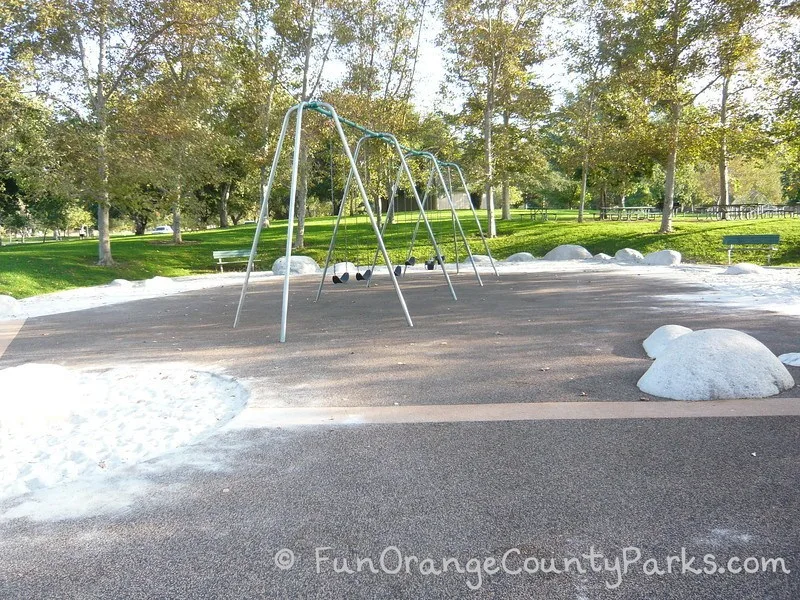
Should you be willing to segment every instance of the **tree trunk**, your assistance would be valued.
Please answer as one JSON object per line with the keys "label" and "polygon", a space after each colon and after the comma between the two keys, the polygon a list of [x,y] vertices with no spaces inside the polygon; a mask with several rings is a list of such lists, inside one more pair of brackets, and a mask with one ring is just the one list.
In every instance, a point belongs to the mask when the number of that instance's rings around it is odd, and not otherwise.
{"label": "tree trunk", "polygon": [[99,138],[97,147],[98,155],[99,182],[98,207],[98,249],[99,255],[98,266],[113,266],[114,262],[111,252],[110,229],[110,196],[108,186],[109,181],[108,172],[107,142],[108,132],[106,117],[107,101],[104,84],[105,78],[106,27],[106,12],[102,10],[100,18],[100,29],[98,39],[98,62],[97,85],[94,106]]}
{"label": "tree trunk", "polygon": [[510,186],[509,181],[507,176],[504,176],[501,185],[501,199],[502,203],[501,214],[501,220],[511,220],[510,207]]}
{"label": "tree trunk", "polygon": [[138,236],[146,234],[145,233],[148,221],[147,218],[141,215],[133,215],[134,229],[134,234]]}
{"label": "tree trunk", "polygon": [[108,199],[108,190],[103,190],[101,197],[103,199],[98,205],[98,239],[99,259],[97,264],[100,266],[112,266],[115,264],[111,254],[110,231],[110,203]]}
{"label": "tree trunk", "polygon": [[176,198],[172,206],[172,213],[173,243],[178,244],[182,244],[181,223],[181,213],[180,202],[182,194],[180,186]]}
{"label": "tree trunk", "polygon": [[308,144],[302,139],[300,146],[300,153],[298,165],[299,173],[296,200],[296,214],[297,220],[296,235],[294,245],[295,250],[304,248],[304,234],[308,184]]}
{"label": "tree trunk", "polygon": [[[306,140],[301,138],[298,166],[298,187],[296,197],[296,214],[298,222],[294,245],[294,249],[302,249],[304,245],[304,236],[305,218],[308,184],[308,146]],[[304,61],[300,102],[307,102],[310,96],[309,79],[311,64],[311,56],[313,45],[316,11],[317,6],[315,1],[311,1],[308,29],[306,35],[304,49]]]}
{"label": "tree trunk", "polygon": [[670,130],[668,144],[668,155],[667,159],[665,189],[660,233],[668,233],[672,232],[672,212],[674,204],[675,180],[677,164],[677,157],[679,126],[682,106],[678,101],[674,101],[671,107]]}
{"label": "tree trunk", "polygon": [[588,145],[584,152],[582,166],[582,177],[580,197],[579,203],[578,222],[583,223],[584,219],[585,201],[587,193],[588,174],[589,162],[589,156]]}
{"label": "tree trunk", "polygon": [[492,119],[494,107],[494,89],[491,81],[487,93],[487,102],[484,111],[484,151],[485,155],[484,166],[485,188],[485,195],[488,223],[488,237],[493,238],[497,236],[495,217],[495,207],[493,193],[493,157],[492,134]]}
{"label": "tree trunk", "polygon": [[[510,205],[510,185],[508,173],[503,173],[502,177],[501,188],[502,207],[501,212],[501,220],[511,220]],[[510,121],[510,113],[507,109],[503,114],[503,120],[504,128],[507,134]]]}
{"label": "tree trunk", "polygon": [[105,124],[104,107],[99,117],[100,121],[100,139],[97,147],[98,155],[99,185],[100,185],[98,201],[98,249],[99,255],[97,265],[102,266],[111,266],[115,265],[111,252],[110,229],[110,200],[108,186],[108,161],[106,151],[106,142],[107,128]]}
{"label": "tree trunk", "polygon": [[269,217],[269,204],[268,206],[269,199],[267,195],[268,174],[266,165],[262,164],[260,168],[260,196],[262,205],[266,205],[266,209],[264,212],[264,221],[263,226],[268,228],[270,226]]}
{"label": "tree trunk", "polygon": [[[724,208],[730,205],[729,184],[729,169],[727,149],[727,105],[730,77],[726,75],[723,79],[721,103],[720,116],[720,136],[719,161],[720,191],[720,198],[719,205]],[[723,210],[721,217],[726,218],[726,211]]]}
{"label": "tree trunk", "polygon": [[[278,83],[280,72],[280,65],[282,64],[283,46],[281,46],[278,57],[275,61],[266,104],[262,109],[262,119],[264,127],[264,142],[262,152],[262,163],[260,167],[259,196],[261,201],[261,205],[266,207],[264,213],[263,227],[269,228],[270,224],[269,205],[269,199],[267,195],[267,187],[269,174],[267,166],[267,158],[269,147],[269,125],[275,92]],[[261,45],[259,42],[258,46],[260,49]],[[234,225],[238,224],[234,220]]]}
{"label": "tree trunk", "polygon": [[[385,190],[387,201],[387,225],[392,225],[397,217],[398,205],[401,209],[405,209],[406,207],[400,205],[400,199],[398,194],[399,190],[395,189],[395,183],[390,179],[392,175],[391,171],[387,168],[386,186]],[[391,214],[391,218],[389,218],[389,212],[392,206],[392,198],[394,203],[394,208]]]}
{"label": "tree trunk", "polygon": [[590,156],[590,138],[592,131],[591,127],[593,114],[594,100],[594,88],[593,85],[590,89],[589,103],[586,115],[584,137],[584,148],[582,164],[582,176],[580,198],[579,203],[578,222],[580,223],[584,221],[585,202],[587,193],[589,164]]}
{"label": "tree trunk", "polygon": [[218,203],[218,209],[220,225],[220,228],[226,228],[229,226],[228,221],[228,213],[227,208],[230,195],[231,186],[231,182],[225,182],[222,186],[220,197]]}

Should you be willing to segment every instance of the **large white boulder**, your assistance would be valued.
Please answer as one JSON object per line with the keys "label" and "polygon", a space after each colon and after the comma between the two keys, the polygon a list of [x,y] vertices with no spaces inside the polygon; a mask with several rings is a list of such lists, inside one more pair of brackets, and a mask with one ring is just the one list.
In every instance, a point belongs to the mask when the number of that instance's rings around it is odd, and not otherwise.
{"label": "large white boulder", "polygon": [[[474,254],[472,255],[476,265],[487,266],[491,266],[493,260],[487,255]],[[462,264],[472,265],[472,264],[468,255],[463,259]],[[447,254],[445,254],[445,263],[447,260]]]}
{"label": "large white boulder", "polygon": [[613,260],[613,259],[614,258],[607,254],[603,253],[599,253],[593,256],[593,260],[599,262],[609,262]]}
{"label": "large white boulder", "polygon": [[512,255],[505,259],[505,262],[514,263],[527,262],[531,262],[536,260],[532,254],[528,252],[519,252]]}
{"label": "large white boulder", "polygon": [[776,356],[758,340],[742,332],[728,329],[708,329],[685,334],[670,342],[638,382],[639,389],[648,394],[679,400],[703,400],[770,397],[796,385],[788,371]]}
{"label": "large white boulder", "polygon": [[615,253],[614,259],[619,262],[624,263],[640,263],[644,262],[644,257],[638,250],[627,248],[619,250]]}
{"label": "large white boulder", "polygon": [[580,245],[567,244],[565,245],[561,245],[551,250],[544,256],[544,260],[580,260],[593,258],[590,252]]}
{"label": "large white boulder", "polygon": [[329,272],[339,275],[345,272],[347,272],[354,275],[356,273],[357,269],[356,265],[351,262],[338,262],[328,268]]}
{"label": "large white boulder", "polygon": [[20,302],[11,296],[5,295],[0,295],[0,319],[17,319],[26,317],[26,313]]}
{"label": "large white boulder", "polygon": [[130,288],[134,287],[134,283],[128,280],[124,279],[115,279],[107,285],[111,287],[126,288]]}
{"label": "large white boulder", "polygon": [[683,326],[670,324],[662,326],[656,329],[648,338],[644,340],[643,345],[645,351],[649,357],[655,359],[661,354],[671,342],[681,336],[692,332],[693,330]]}
{"label": "large white boulder", "polygon": [[[311,257],[303,256],[292,256],[290,266],[290,274],[295,275],[312,274],[321,272],[320,266]],[[272,266],[272,270],[275,275],[285,275],[286,271],[286,256],[277,259]]]}
{"label": "large white boulder", "polygon": [[763,274],[766,270],[760,266],[750,263],[738,263],[728,267],[724,273],[728,275],[738,275],[759,274]]}
{"label": "large white boulder", "polygon": [[682,260],[682,256],[679,252],[672,250],[663,250],[647,254],[644,258],[644,263],[648,265],[665,266],[672,266],[679,265]]}

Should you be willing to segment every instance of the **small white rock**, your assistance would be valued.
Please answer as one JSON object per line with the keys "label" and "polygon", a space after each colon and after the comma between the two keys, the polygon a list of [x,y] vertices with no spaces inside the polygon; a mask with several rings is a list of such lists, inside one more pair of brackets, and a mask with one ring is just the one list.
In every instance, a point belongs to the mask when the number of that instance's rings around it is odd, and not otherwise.
{"label": "small white rock", "polygon": [[644,258],[644,263],[648,265],[667,266],[675,266],[680,264],[682,260],[682,256],[679,252],[672,250],[663,250],[647,254]]}
{"label": "small white rock", "polygon": [[800,367],[800,352],[796,353],[788,353],[777,356],[781,362],[786,365],[792,366],[796,366]]}
{"label": "small white rock", "polygon": [[119,287],[128,288],[133,287],[134,284],[130,281],[125,279],[115,279],[108,285],[114,287]]}
{"label": "small white rock", "polygon": [[160,276],[156,276],[143,282],[143,287],[147,289],[166,289],[175,287],[175,282],[169,278]]}
{"label": "small white rock", "polygon": [[505,258],[505,262],[514,263],[526,262],[530,262],[535,261],[535,257],[531,253],[527,252],[520,252],[513,254],[506,259]]}
{"label": "small white rock", "polygon": [[763,267],[750,263],[738,263],[728,267],[724,273],[728,275],[739,275],[758,274],[762,274],[766,271]]}
{"label": "small white rock", "polygon": [[23,318],[27,317],[26,312],[19,301],[12,297],[7,295],[0,295],[0,319],[14,319]]}
{"label": "small white rock", "polygon": [[[476,265],[491,265],[492,259],[487,255],[473,254],[472,256],[474,260]],[[471,261],[468,255],[461,263],[471,265]],[[447,256],[445,254],[445,260],[447,260]]]}
{"label": "small white rock", "polygon": [[640,263],[644,262],[644,256],[637,250],[628,248],[624,248],[616,252],[614,258],[617,261],[623,263]]}

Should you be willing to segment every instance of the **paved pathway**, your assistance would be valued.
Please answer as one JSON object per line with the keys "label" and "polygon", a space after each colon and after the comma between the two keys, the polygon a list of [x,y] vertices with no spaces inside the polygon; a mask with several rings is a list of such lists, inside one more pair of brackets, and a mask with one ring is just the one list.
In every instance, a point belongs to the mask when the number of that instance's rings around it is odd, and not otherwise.
{"label": "paved pathway", "polygon": [[[440,278],[419,275],[402,282],[415,327],[407,328],[388,281],[375,288],[328,286],[321,302],[314,305],[315,280],[293,281],[288,343],[277,344],[280,288],[276,282],[254,285],[239,330],[230,329],[239,289],[224,288],[26,321],[0,359],[0,367],[35,361],[85,367],[178,360],[225,371],[247,382],[253,394],[249,409],[219,433],[191,447],[131,469],[100,488],[75,484],[49,496],[52,503],[107,502],[106,510],[66,520],[0,519],[0,598],[352,598],[787,599],[800,598],[800,451],[800,395],[796,387],[771,400],[687,404],[644,397],[634,385],[649,364],[640,343],[657,326],[672,322],[694,328],[731,327],[753,334],[777,354],[797,350],[797,321],[787,317],[669,302],[661,295],[691,291],[673,283],[588,272],[573,274],[509,275],[478,288],[467,275],[454,279],[460,302],[452,302]],[[0,505],[0,512],[12,510],[19,500]]]}

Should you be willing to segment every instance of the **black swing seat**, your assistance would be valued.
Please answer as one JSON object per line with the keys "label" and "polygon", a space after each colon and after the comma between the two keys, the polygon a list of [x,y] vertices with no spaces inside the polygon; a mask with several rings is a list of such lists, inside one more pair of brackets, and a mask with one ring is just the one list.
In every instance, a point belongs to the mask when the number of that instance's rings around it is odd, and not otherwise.
{"label": "black swing seat", "polygon": [[433,258],[425,262],[425,267],[426,265],[427,270],[433,270],[437,264],[442,264],[442,262],[446,260],[446,259],[445,255],[441,255],[441,262],[439,261],[437,257],[433,257]]}
{"label": "black swing seat", "polygon": [[371,277],[372,272],[370,268],[363,273],[357,271],[356,276],[356,280],[361,281],[368,281]]}
{"label": "black swing seat", "polygon": [[416,263],[416,258],[412,256],[413,257],[411,257],[405,261],[405,265],[408,266],[414,266]]}
{"label": "black swing seat", "polygon": [[346,273],[343,273],[341,277],[337,276],[338,275],[333,275],[332,280],[334,284],[347,283],[349,279],[349,273],[345,272]]}
{"label": "black swing seat", "polygon": [[394,271],[395,276],[401,276],[402,274],[402,268],[400,265],[396,265],[398,266],[395,266]]}

